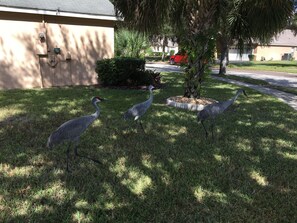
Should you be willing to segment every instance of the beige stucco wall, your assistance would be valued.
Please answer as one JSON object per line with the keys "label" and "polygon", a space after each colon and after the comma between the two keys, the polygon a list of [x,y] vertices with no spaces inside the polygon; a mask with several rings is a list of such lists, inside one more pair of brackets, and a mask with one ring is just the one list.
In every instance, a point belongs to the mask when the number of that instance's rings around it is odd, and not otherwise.
{"label": "beige stucco wall", "polygon": [[[23,88],[45,87],[69,85],[89,85],[97,83],[97,75],[95,71],[95,66],[96,60],[104,58],[110,58],[114,56],[114,23],[111,21],[102,21],[86,19],[78,19],[55,17],[49,17],[33,15],[5,13],[1,13],[0,18],[0,28],[1,32],[0,39],[0,89]],[[60,54],[56,54],[52,51],[54,47],[58,47],[62,50]],[[39,37],[39,33],[45,33],[45,41],[41,41]],[[65,58],[70,55],[71,55],[71,61]],[[53,63],[49,63],[52,58]]]}
{"label": "beige stucco wall", "polygon": [[[286,53],[291,53],[292,51],[292,47],[276,46],[259,46],[254,50],[254,54],[256,55],[256,60],[261,60],[261,57],[265,57],[266,60],[281,60],[283,55]],[[293,52],[294,54],[294,58],[297,59],[297,52],[295,47]]]}

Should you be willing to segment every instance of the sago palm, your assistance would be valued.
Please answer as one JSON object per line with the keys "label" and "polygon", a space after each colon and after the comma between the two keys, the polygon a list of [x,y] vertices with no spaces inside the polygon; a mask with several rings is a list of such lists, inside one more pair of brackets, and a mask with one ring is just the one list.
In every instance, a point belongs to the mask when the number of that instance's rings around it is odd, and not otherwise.
{"label": "sago palm", "polygon": [[121,28],[116,31],[115,39],[116,49],[116,56],[129,57],[134,57],[138,58],[144,56],[145,52],[149,47],[149,42],[147,36],[142,33],[133,30],[129,30],[122,28]]}

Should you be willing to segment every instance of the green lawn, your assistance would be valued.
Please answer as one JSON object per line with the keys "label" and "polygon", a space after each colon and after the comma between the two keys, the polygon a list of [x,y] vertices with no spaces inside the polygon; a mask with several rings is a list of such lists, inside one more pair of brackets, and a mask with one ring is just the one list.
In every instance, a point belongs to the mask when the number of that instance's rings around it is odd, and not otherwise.
{"label": "green lawn", "polygon": [[257,61],[253,62],[249,62],[235,63],[230,63],[228,67],[231,68],[238,68],[248,70],[254,70],[273,71],[280,72],[293,73],[297,73],[297,61]]}
{"label": "green lawn", "polygon": [[[148,97],[148,92],[137,90],[99,89],[88,87],[62,88],[37,90],[18,90],[0,91],[0,222],[239,222],[294,222],[297,218],[296,208],[297,204],[297,113],[287,105],[272,97],[247,89],[249,97],[239,96],[236,108],[220,116],[216,121],[215,141],[205,139],[202,125],[197,123],[195,113],[166,106],[164,101],[170,96],[181,95],[183,91],[181,75],[172,73],[163,75],[162,81],[166,83],[165,88],[156,90],[153,105],[143,119],[146,135],[134,123],[122,121],[122,113],[134,103],[139,102]],[[110,100],[100,103],[102,114],[81,138],[79,152],[90,155],[102,161],[102,165],[80,158],[71,157],[70,165],[72,172],[66,173],[66,146],[60,146],[50,150],[45,147],[47,138],[61,123],[72,118],[95,112],[89,101],[94,94],[105,97]],[[224,100],[233,96],[238,87],[209,79],[203,87],[203,95],[219,100]]]}

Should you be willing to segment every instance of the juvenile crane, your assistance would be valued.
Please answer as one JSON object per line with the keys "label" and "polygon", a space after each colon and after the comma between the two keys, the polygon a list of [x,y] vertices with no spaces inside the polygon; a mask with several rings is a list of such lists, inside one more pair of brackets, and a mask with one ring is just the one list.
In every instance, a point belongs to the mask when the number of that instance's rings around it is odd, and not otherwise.
{"label": "juvenile crane", "polygon": [[198,122],[201,121],[201,125],[202,124],[206,134],[206,138],[208,137],[208,133],[203,122],[207,119],[210,118],[211,118],[212,122],[211,126],[212,132],[212,137],[213,139],[213,134],[214,120],[216,117],[217,116],[222,113],[233,104],[236,99],[237,99],[239,95],[243,93],[246,97],[247,96],[246,92],[242,89],[238,89],[240,90],[237,90],[236,95],[230,99],[225,101],[217,102],[214,103],[206,106],[203,110],[200,111],[197,115]]}
{"label": "juvenile crane", "polygon": [[99,161],[82,155],[78,154],[77,148],[80,137],[93,122],[99,117],[100,111],[100,110],[96,103],[106,100],[105,99],[98,97],[93,97],[91,100],[92,105],[94,106],[96,110],[93,114],[72,119],[64,123],[56,130],[49,136],[47,143],[47,147],[50,148],[63,142],[68,141],[69,143],[67,150],[67,170],[69,173],[69,155],[70,149],[72,142],[74,145],[74,149],[75,155],[81,157],[89,159],[97,163],[101,163]]}
{"label": "juvenile crane", "polygon": [[142,117],[151,105],[153,101],[153,92],[154,86],[152,85],[151,84],[148,88],[150,92],[150,94],[149,99],[141,103],[135,105],[129,109],[128,110],[128,111],[124,113],[124,118],[125,120],[130,119],[134,119],[134,121],[138,121],[143,131],[144,132],[145,132],[141,122],[140,119],[140,117]]}

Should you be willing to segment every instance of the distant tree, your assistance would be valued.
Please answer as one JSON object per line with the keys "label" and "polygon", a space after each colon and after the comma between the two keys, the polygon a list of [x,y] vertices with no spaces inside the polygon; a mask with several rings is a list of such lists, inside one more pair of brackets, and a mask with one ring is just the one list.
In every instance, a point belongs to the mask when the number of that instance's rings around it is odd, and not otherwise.
{"label": "distant tree", "polygon": [[287,28],[292,30],[296,36],[297,34],[297,0],[295,0],[294,3],[293,14],[289,21],[288,27]]}
{"label": "distant tree", "polygon": [[168,48],[169,41],[174,42],[178,41],[177,40],[176,35],[175,35],[171,26],[167,24],[168,25],[164,25],[161,30],[149,36],[150,41],[153,45],[157,45],[161,43],[162,53],[162,61],[166,60],[165,59],[166,54],[165,50],[167,46]]}
{"label": "distant tree", "polygon": [[246,46],[250,46],[254,42],[264,44],[269,43],[272,37],[281,31],[285,28],[288,20],[292,14],[293,3],[292,0],[227,0],[221,10],[218,40],[219,47],[221,51],[220,60],[220,74],[225,74],[226,72],[227,58],[229,46],[232,41],[236,42],[241,54]]}
{"label": "distant tree", "polygon": [[297,14],[295,14],[292,19],[291,23],[288,28],[292,30],[296,36],[297,34]]}

